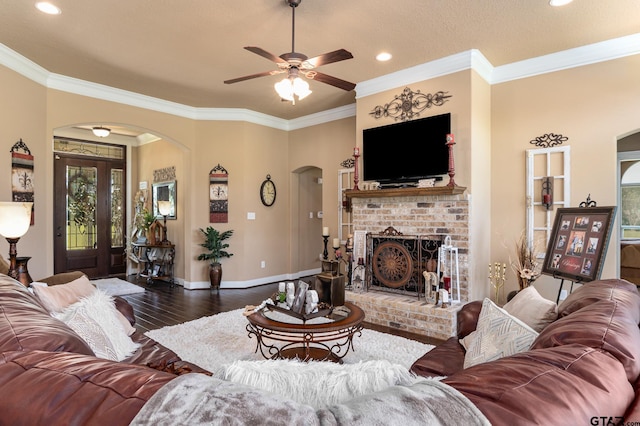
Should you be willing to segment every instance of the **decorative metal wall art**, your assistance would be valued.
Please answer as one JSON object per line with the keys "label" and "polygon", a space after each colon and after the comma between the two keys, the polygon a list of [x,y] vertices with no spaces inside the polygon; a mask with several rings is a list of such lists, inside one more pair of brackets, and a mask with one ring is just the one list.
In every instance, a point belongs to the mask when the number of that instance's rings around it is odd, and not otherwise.
{"label": "decorative metal wall art", "polygon": [[354,159],[352,158],[348,158],[340,163],[340,166],[344,168],[353,168],[355,163]]}
{"label": "decorative metal wall art", "polygon": [[175,166],[164,168],[153,171],[153,183],[160,182],[164,182],[175,181],[176,177]]}
{"label": "decorative metal wall art", "polygon": [[552,133],[548,133],[541,136],[539,136],[529,142],[539,147],[546,148],[557,146],[568,140],[568,137],[558,134]]}
{"label": "decorative metal wall art", "polygon": [[[15,202],[34,202],[34,158],[26,144],[21,139],[13,145],[11,149],[12,165],[11,177],[12,187],[12,200]],[[34,225],[34,211],[32,208],[31,225]]]}
{"label": "decorative metal wall art", "polygon": [[435,106],[442,106],[453,95],[446,95],[449,92],[441,91],[431,94],[424,94],[419,91],[413,91],[407,86],[400,95],[396,95],[392,101],[382,106],[380,105],[376,106],[370,113],[375,119],[379,119],[383,117],[392,117],[396,121],[404,121],[412,119],[419,116],[421,112],[428,108]]}
{"label": "decorative metal wall art", "polygon": [[210,200],[209,207],[210,223],[228,223],[228,173],[226,169],[219,164],[211,170],[209,176],[209,192]]}

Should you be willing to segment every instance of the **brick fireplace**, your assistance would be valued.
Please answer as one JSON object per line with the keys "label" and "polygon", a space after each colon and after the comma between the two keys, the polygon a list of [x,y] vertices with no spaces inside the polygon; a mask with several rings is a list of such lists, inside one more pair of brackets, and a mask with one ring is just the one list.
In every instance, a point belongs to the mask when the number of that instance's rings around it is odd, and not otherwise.
{"label": "brick fireplace", "polygon": [[[451,237],[451,244],[458,249],[461,303],[445,308],[437,307],[426,301],[423,291],[419,297],[415,295],[387,293],[371,289],[363,293],[347,291],[346,300],[360,306],[366,312],[366,321],[440,339],[446,339],[456,334],[456,312],[469,298],[468,278],[469,256],[469,202],[462,187],[435,187],[433,188],[411,188],[362,191],[346,191],[346,196],[351,201],[353,226],[355,231],[365,231],[371,236],[381,234],[390,226],[404,235],[424,239],[443,240],[447,236]],[[367,273],[372,274],[372,268],[368,264]]]}

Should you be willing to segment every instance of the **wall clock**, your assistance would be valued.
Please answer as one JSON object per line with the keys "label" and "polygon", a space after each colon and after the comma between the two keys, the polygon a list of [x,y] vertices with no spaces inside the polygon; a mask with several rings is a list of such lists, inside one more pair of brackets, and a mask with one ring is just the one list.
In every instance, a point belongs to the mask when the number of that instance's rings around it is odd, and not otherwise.
{"label": "wall clock", "polygon": [[260,195],[262,203],[266,206],[271,206],[274,204],[276,197],[276,187],[274,183],[271,179],[271,177],[268,173],[265,180],[262,183],[260,189]]}

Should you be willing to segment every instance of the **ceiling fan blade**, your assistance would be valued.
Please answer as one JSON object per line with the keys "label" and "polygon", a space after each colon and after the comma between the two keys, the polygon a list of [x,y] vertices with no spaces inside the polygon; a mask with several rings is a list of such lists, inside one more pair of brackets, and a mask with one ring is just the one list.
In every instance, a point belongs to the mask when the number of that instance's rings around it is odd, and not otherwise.
{"label": "ceiling fan blade", "polygon": [[353,55],[348,51],[344,49],[340,49],[335,51],[316,56],[317,57],[310,58],[303,62],[302,68],[307,69],[313,69],[313,68],[332,63],[338,62],[343,60],[352,59]]}
{"label": "ceiling fan blade", "polygon": [[251,52],[259,55],[276,63],[287,63],[285,60],[269,52],[268,52],[261,48],[253,46],[247,46],[243,48]]}
{"label": "ceiling fan blade", "polygon": [[224,81],[225,84],[231,84],[247,80],[261,77],[266,76],[275,75],[284,72],[284,70],[272,70],[245,76],[233,79],[227,80]]}
{"label": "ceiling fan blade", "polygon": [[306,74],[307,78],[328,84],[341,89],[348,91],[355,90],[356,84],[322,73],[314,71],[312,71]]}

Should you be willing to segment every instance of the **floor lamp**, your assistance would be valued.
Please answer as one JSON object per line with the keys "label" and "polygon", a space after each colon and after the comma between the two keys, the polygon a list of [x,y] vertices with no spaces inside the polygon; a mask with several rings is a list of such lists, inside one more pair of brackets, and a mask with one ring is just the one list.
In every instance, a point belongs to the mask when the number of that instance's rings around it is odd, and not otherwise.
{"label": "floor lamp", "polygon": [[16,247],[19,240],[28,231],[31,222],[32,202],[0,202],[0,235],[4,236],[9,244],[9,257],[10,263],[8,275],[14,279],[18,279],[18,274],[16,257],[17,253]]}

